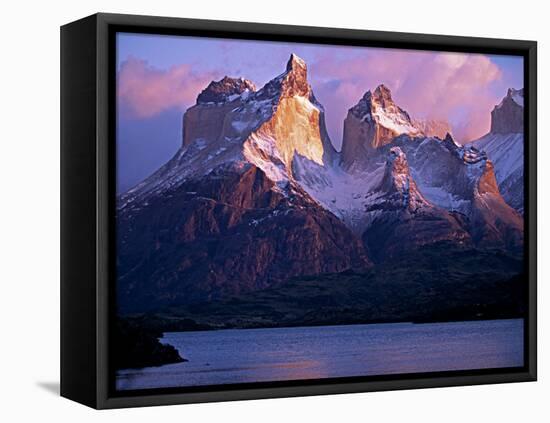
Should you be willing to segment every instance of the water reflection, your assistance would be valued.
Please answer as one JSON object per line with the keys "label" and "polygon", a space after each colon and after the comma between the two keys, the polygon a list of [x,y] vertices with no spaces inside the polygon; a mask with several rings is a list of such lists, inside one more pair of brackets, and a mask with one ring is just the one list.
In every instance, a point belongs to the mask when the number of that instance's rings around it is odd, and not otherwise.
{"label": "water reflection", "polygon": [[306,379],[371,375],[523,366],[523,319],[507,320],[421,324],[388,324],[237,330],[173,333],[167,333],[162,341],[175,346],[188,361],[154,368],[124,370],[117,374],[117,389],[132,389]]}

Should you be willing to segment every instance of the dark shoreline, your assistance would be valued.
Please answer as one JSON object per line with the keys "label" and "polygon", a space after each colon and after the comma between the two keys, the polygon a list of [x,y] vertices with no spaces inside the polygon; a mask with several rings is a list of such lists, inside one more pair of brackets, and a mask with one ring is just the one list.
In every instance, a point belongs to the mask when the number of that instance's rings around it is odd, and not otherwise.
{"label": "dark shoreline", "polygon": [[439,320],[422,319],[414,320],[381,320],[361,321],[345,323],[315,323],[307,324],[279,325],[275,324],[271,325],[245,326],[232,326],[216,327],[203,325],[199,328],[192,329],[186,328],[177,328],[169,326],[160,333],[159,340],[165,333],[174,332],[201,332],[212,331],[235,330],[262,329],[276,329],[306,327],[341,326],[366,325],[391,324],[412,324],[417,325],[443,323],[454,323],[478,321],[507,320],[524,319],[525,315],[505,315],[501,316],[466,317],[453,319]]}
{"label": "dark shoreline", "polygon": [[177,349],[171,345],[162,343],[160,341],[164,334],[160,332],[134,324],[132,321],[124,319],[118,319],[113,339],[114,361],[116,370],[129,369],[137,369],[147,367],[151,367],[188,361],[180,355]]}

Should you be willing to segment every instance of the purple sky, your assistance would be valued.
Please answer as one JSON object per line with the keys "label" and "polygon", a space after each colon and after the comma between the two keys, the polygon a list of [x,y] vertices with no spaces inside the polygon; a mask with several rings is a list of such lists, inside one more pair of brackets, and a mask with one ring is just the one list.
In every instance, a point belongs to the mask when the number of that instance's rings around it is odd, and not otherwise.
{"label": "purple sky", "polygon": [[365,92],[384,82],[391,90],[395,101],[414,118],[428,118],[445,119],[450,123],[455,137],[462,142],[473,140],[485,134],[489,129],[491,109],[505,96],[508,87],[521,88],[523,84],[523,61],[521,57],[415,51],[357,47],[348,47],[290,43],[248,41],[159,35],[117,34],[118,105],[117,130],[118,167],[117,190],[122,192],[139,182],[170,158],[181,144],[181,120],[183,112],[194,103],[199,92],[212,80],[218,80],[225,76],[242,77],[252,80],[258,88],[283,71],[291,53],[296,53],[307,62],[309,80],[318,99],[325,107],[328,132],[335,147],[340,150],[343,121],[349,108],[356,104]]}

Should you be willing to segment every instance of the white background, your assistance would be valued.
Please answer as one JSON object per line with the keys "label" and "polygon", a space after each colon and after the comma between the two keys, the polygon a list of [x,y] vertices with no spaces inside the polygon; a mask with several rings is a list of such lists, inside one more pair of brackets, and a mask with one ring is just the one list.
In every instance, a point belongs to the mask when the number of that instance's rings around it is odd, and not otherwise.
{"label": "white background", "polygon": [[[354,421],[390,422],[492,422],[549,421],[549,369],[543,353],[548,353],[548,337],[542,332],[548,329],[550,304],[546,295],[549,272],[549,228],[545,218],[549,211],[548,189],[550,168],[546,157],[550,157],[548,132],[550,67],[548,15],[544,1],[446,1],[398,0],[384,1],[350,0],[326,1],[273,0],[268,2],[236,0],[214,1],[106,0],[61,2],[21,0],[3,3],[0,48],[1,166],[0,297],[0,420],[6,422],[29,421],[150,421],[296,422],[305,421],[335,422]],[[57,396],[59,376],[59,55],[59,26],[98,11],[291,24],[537,40],[539,44],[539,256],[539,382],[531,383],[330,396],[106,411],[95,411]]]}

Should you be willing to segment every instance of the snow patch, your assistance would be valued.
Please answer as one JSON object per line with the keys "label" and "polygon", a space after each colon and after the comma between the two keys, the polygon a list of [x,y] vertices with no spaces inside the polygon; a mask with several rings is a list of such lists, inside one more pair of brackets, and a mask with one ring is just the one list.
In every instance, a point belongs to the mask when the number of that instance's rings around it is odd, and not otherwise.
{"label": "snow patch", "polygon": [[366,207],[377,199],[376,195],[372,195],[374,188],[379,185],[384,173],[383,165],[370,172],[361,172],[349,173],[338,166],[322,166],[304,157],[297,155],[294,161],[294,170],[299,183],[310,196],[318,202],[321,206],[330,211],[339,218],[351,229],[359,235],[364,231],[368,218],[365,212]]}
{"label": "snow patch", "polygon": [[468,210],[470,203],[471,202],[458,197],[449,192],[442,187],[438,187],[419,184],[419,189],[428,200],[429,201],[436,206],[443,208],[450,211],[455,211],[464,212]]}
{"label": "snow patch", "polygon": [[277,183],[286,182],[290,180],[284,164],[277,149],[273,138],[265,136],[261,137],[257,134],[253,132],[244,144],[243,149],[244,155],[247,160],[262,170],[269,179]]}
{"label": "snow patch", "polygon": [[398,134],[417,134],[419,133],[418,129],[413,126],[409,121],[399,114],[395,113],[387,113],[381,109],[376,109],[372,114],[375,120],[382,126],[393,131]]}

